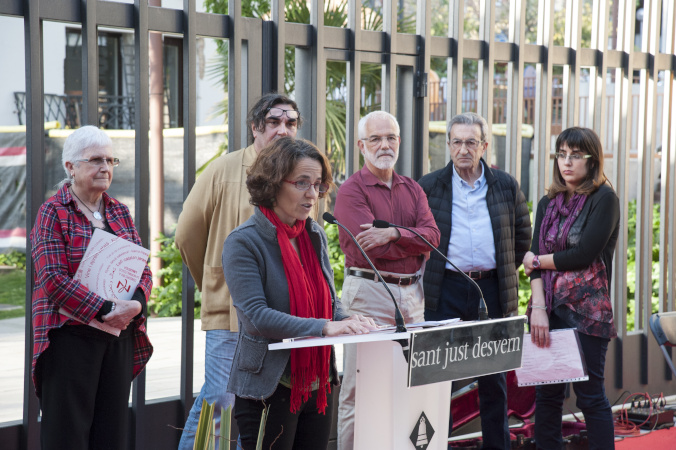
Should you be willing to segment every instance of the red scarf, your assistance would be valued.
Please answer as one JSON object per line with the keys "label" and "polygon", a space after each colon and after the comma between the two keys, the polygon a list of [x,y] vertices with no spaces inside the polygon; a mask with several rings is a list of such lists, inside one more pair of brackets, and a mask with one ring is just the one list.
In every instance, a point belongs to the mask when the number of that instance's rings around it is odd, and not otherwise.
{"label": "red scarf", "polygon": [[[289,289],[290,311],[293,316],[309,318],[332,319],[332,302],[328,285],[324,277],[320,263],[305,227],[306,221],[297,221],[292,227],[282,222],[273,210],[260,206],[261,211],[276,228],[278,242],[280,247],[283,265]],[[327,390],[331,393],[329,380],[330,346],[291,349],[291,393],[290,410],[293,414],[298,411],[303,402],[307,401],[312,391],[312,382],[319,381],[317,400],[317,409],[324,414],[327,404]],[[297,242],[300,252],[300,258],[289,240],[297,237]]]}

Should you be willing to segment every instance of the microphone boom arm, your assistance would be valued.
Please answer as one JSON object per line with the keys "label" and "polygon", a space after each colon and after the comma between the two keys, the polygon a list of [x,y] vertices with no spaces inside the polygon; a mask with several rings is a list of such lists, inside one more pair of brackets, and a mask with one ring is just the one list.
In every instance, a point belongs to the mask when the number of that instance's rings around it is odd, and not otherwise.
{"label": "microphone boom arm", "polygon": [[370,266],[381,283],[385,288],[391,297],[395,307],[395,314],[396,332],[405,332],[407,331],[403,317],[398,305],[393,294],[387,285],[386,281],[383,278],[363,249],[357,242],[355,237],[346,227],[336,220],[334,216],[327,212],[323,216],[324,220],[330,223],[338,226],[348,233],[348,234],[354,242],[359,250]]}

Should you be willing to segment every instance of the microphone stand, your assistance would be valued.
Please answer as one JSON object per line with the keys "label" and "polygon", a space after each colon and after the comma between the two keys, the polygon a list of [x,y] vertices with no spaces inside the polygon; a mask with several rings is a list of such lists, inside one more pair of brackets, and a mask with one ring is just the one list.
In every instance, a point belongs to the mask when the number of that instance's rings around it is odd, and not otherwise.
{"label": "microphone stand", "polygon": [[480,297],[478,316],[480,321],[488,319],[487,307],[481,290],[477,283],[470,277],[456,266],[441,252],[421,235],[413,229],[400,225],[396,225],[383,220],[374,220],[372,225],[376,228],[387,228],[391,227],[404,229],[411,232],[424,241],[429,247],[435,251],[447,262],[453,267],[463,276],[473,284],[479,293]]}
{"label": "microphone stand", "polygon": [[381,275],[363,249],[359,244],[353,234],[345,226],[338,222],[334,216],[328,212],[323,213],[323,219],[330,224],[334,224],[346,231],[369,264],[372,269],[389,294],[395,306],[395,316],[396,332],[405,332],[407,331],[403,317],[398,305],[393,294],[382,277]]}

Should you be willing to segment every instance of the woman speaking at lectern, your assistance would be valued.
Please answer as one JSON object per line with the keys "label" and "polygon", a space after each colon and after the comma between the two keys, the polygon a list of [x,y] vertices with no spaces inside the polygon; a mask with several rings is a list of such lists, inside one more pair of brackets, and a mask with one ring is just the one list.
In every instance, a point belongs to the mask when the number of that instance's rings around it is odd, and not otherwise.
{"label": "woman speaking at lectern", "polygon": [[327,158],[311,142],[281,137],[262,151],[248,173],[247,184],[252,204],[256,206],[254,215],[229,235],[225,242],[222,261],[225,278],[237,310],[240,331],[228,388],[235,396],[235,414],[243,448],[247,450],[255,448],[263,407],[270,406],[262,448],[289,449],[323,449],[327,448],[332,419],[333,395],[331,385],[339,383],[333,347],[326,346],[287,350],[268,351],[268,344],[297,336],[329,336],[366,333],[375,326],[372,320],[358,315],[347,317],[335,292],[325,233],[319,224],[309,217],[319,199],[327,193],[333,182]]}

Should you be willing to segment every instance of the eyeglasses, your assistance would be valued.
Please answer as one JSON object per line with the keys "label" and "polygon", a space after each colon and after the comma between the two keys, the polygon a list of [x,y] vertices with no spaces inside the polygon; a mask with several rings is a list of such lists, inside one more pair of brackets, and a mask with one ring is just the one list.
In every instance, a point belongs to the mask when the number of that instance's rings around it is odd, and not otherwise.
{"label": "eyeglasses", "polygon": [[565,152],[560,152],[556,153],[556,158],[562,161],[566,161],[566,158],[570,158],[571,161],[579,161],[583,159],[591,158],[593,156],[590,154],[572,153],[568,154]]}
{"label": "eyeglasses", "polygon": [[484,142],[482,141],[478,141],[474,139],[465,140],[465,141],[458,139],[453,139],[450,143],[454,150],[461,150],[462,146],[465,145],[467,149],[472,151],[477,150],[479,146]]}
{"label": "eyeglasses", "polygon": [[267,108],[266,113],[270,111],[270,116],[266,117],[266,119],[281,119],[285,114],[289,120],[298,120],[299,116],[299,111],[293,109],[289,110],[290,109],[284,109],[276,107]]}
{"label": "eyeglasses", "polygon": [[117,167],[120,162],[119,158],[111,158],[95,157],[97,158],[83,159],[74,160],[77,162],[84,162],[100,167],[106,164],[110,167]]}
{"label": "eyeglasses", "polygon": [[305,180],[293,181],[286,180],[282,180],[287,183],[292,184],[300,191],[307,191],[312,186],[316,192],[321,193],[326,193],[329,188],[328,184],[318,182],[314,183],[309,183],[311,182]]}
{"label": "eyeglasses", "polygon": [[361,140],[367,142],[371,146],[379,145],[383,139],[387,140],[389,145],[397,145],[399,138],[397,135],[387,135],[385,136],[371,136]]}

